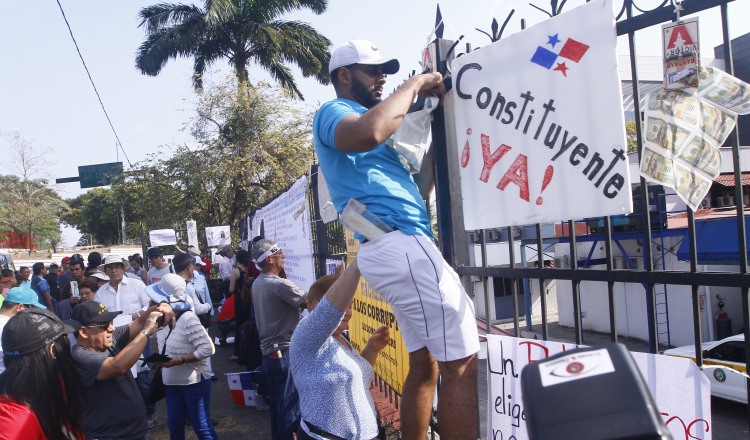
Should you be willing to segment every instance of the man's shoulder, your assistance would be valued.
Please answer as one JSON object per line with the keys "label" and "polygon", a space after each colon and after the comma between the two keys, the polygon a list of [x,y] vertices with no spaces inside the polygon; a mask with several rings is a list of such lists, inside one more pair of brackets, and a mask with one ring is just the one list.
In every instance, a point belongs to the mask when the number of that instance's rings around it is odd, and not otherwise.
{"label": "man's shoulder", "polygon": [[320,117],[336,113],[356,113],[361,114],[367,111],[367,108],[356,102],[342,98],[336,98],[325,103],[320,107],[316,113],[316,117]]}
{"label": "man's shoulder", "polygon": [[101,352],[90,349],[85,348],[79,344],[74,347],[73,348],[71,353],[73,358],[80,363],[84,365],[89,365],[93,363],[101,363],[109,356],[109,352]]}

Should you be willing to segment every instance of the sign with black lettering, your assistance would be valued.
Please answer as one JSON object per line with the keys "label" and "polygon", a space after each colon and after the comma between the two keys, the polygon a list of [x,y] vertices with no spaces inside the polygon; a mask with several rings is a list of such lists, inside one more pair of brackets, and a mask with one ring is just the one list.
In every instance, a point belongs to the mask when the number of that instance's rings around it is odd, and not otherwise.
{"label": "sign with black lettering", "polygon": [[594,0],[582,6],[458,58],[452,62],[451,69],[454,79],[453,95],[465,225],[467,229],[480,229],[628,213],[632,211],[624,121],[616,52],[616,32],[611,0]]}
{"label": "sign with black lettering", "polygon": [[[487,438],[495,440],[524,440],[529,438],[526,425],[526,414],[522,397],[521,372],[526,365],[578,347],[574,344],[493,335],[489,335],[487,340],[488,414]],[[630,352],[652,395],[666,426],[670,431],[674,439],[690,438],[707,440],[712,438],[710,383],[698,367],[689,359],[644,353]],[[553,386],[566,380],[574,380],[573,376],[583,376],[587,363],[575,362],[565,366],[565,374],[547,378],[546,386]],[[614,368],[604,360],[599,360],[599,372],[610,371]],[[581,399],[586,396],[577,395],[570,398]]]}

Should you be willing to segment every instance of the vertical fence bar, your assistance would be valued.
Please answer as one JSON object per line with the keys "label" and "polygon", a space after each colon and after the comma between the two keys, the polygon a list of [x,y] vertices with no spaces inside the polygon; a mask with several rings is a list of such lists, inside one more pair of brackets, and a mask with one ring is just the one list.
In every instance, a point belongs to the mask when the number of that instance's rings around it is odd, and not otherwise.
{"label": "vertical fence bar", "polygon": [[[544,285],[545,279],[540,277],[539,281],[540,297],[542,320],[542,336],[543,340],[548,340],[547,311],[547,301],[545,287]],[[537,260],[540,268],[544,267],[543,248],[543,242],[541,224],[537,222],[536,226],[537,242],[538,249],[537,250]],[[528,317],[531,321],[531,316]]]}
{"label": "vertical fence bar", "polygon": [[[633,91],[633,96],[638,156],[640,161],[643,146],[640,101],[640,97],[636,59],[635,36],[635,30],[627,33],[630,52],[630,57]],[[644,269],[649,272],[653,271],[653,264],[651,248],[651,230],[648,201],[648,195],[645,178],[641,177],[640,182],[641,199],[640,204],[642,213],[643,231],[643,253]],[[656,307],[653,283],[646,283],[646,301],[649,342],[649,352],[658,353],[658,337],[656,321]],[[627,18],[632,18],[632,3],[628,3]]]}
{"label": "vertical fence bar", "polygon": [[[729,138],[732,145],[732,154],[735,183],[735,197],[737,209],[737,220],[740,273],[744,275],[748,273],[748,265],[745,222],[741,164],[739,154],[739,136],[738,129],[736,126]],[[745,345],[745,363],[746,369],[750,364],[750,293],[747,287],[741,288],[742,311]],[[733,57],[728,25],[728,5],[724,3],[720,6],[725,60],[727,73],[734,74]],[[746,393],[750,397],[750,379],[746,383]],[[750,404],[748,410],[748,422],[750,426]]]}
{"label": "vertical fence bar", "polygon": [[[517,278],[513,278],[510,284],[513,301],[514,334],[516,337],[520,337],[520,332],[518,312],[518,300]],[[508,232],[509,258],[509,264],[510,268],[515,268],[515,256],[514,252],[515,244],[512,227],[507,227]]]}
{"label": "vertical fence bar", "polygon": [[[616,343],[618,339],[614,290],[614,281],[608,281],[607,286],[609,310],[610,332],[611,341]],[[612,239],[611,218],[608,216],[604,218],[605,238],[605,251],[607,271],[613,271]]]}
{"label": "vertical fence bar", "polygon": [[[576,280],[572,280],[573,303],[574,315],[575,340],[576,344],[581,345],[583,344],[583,340],[581,316],[580,287],[580,281]],[[571,270],[577,270],[578,268],[577,249],[575,223],[573,220],[569,220],[568,223],[570,242],[569,240],[570,250],[570,266]]]}
{"label": "vertical fence bar", "polygon": [[[485,302],[486,334],[489,335],[492,333],[492,320],[490,311],[490,307],[495,307],[494,300],[490,306],[490,295],[488,277],[484,276],[482,278]],[[482,267],[487,268],[487,258],[486,237],[484,228],[479,230],[480,236],[480,243]]]}

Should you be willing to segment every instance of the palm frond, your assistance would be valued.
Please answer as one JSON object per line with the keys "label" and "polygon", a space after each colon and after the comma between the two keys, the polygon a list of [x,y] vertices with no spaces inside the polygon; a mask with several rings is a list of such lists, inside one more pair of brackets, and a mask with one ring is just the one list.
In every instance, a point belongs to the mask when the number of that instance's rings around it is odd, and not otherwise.
{"label": "palm frond", "polygon": [[143,8],[139,11],[138,16],[141,20],[137,27],[145,27],[146,33],[150,34],[162,29],[177,25],[200,18],[204,15],[204,11],[193,5],[164,3],[160,3],[155,5]]}
{"label": "palm frond", "polygon": [[245,7],[242,14],[254,17],[257,21],[269,22],[287,13],[303,9],[308,9],[314,13],[320,15],[327,10],[328,0],[262,0],[264,1],[245,2]]}

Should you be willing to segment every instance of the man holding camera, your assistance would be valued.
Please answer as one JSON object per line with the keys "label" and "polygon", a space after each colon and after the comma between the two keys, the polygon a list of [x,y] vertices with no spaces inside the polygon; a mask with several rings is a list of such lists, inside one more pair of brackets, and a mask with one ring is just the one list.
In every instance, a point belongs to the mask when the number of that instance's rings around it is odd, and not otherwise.
{"label": "man holding camera", "polygon": [[109,312],[104,305],[95,301],[87,301],[79,304],[73,311],[72,315],[75,326],[79,326],[76,335],[77,344],[72,351],[73,358],[79,362],[78,371],[85,385],[88,397],[83,409],[83,422],[86,438],[144,439],[147,431],[146,409],[137,384],[131,370],[141,355],[151,336],[161,329],[157,321],[161,316],[165,317],[161,324],[171,322],[174,316],[171,307],[165,303],[150,307],[135,320],[126,325],[115,328],[113,324],[114,318],[123,312]]}

